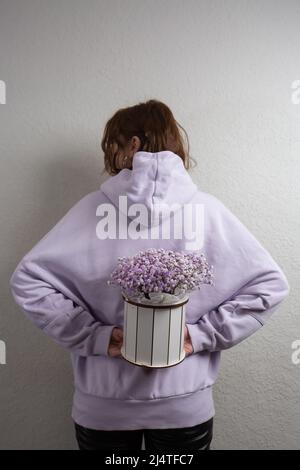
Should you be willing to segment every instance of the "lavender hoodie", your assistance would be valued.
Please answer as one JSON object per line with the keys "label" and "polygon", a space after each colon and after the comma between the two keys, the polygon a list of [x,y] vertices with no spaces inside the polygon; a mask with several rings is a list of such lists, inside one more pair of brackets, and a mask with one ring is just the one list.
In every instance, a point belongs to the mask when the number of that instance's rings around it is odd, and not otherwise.
{"label": "lavender hoodie", "polygon": [[[208,420],[215,414],[212,392],[212,387],[218,375],[221,351],[232,347],[259,330],[289,292],[289,284],[283,272],[266,250],[232,212],[215,197],[199,190],[186,170],[180,157],[171,151],[153,153],[140,151],[134,155],[132,170],[124,169],[117,175],[109,178],[101,185],[99,190],[89,193],[76,203],[65,215],[21,260],[10,278],[10,287],[15,300],[33,323],[70,352],[74,374],[74,395],[72,413],[73,420],[86,427],[107,430],[122,430],[189,427]],[[123,302],[120,290],[107,284],[111,271],[116,267],[118,256],[129,256],[151,247],[178,250],[198,249],[214,267],[215,286],[203,285],[200,290],[193,291],[186,306],[186,322],[194,349],[182,362],[169,368],[149,369],[133,365],[121,357],[109,357],[108,347],[113,326],[123,326]],[[158,203],[175,204],[177,211],[189,206],[180,228],[199,221],[194,246],[190,244],[191,229],[181,236],[175,234],[172,222],[175,213],[157,211]],[[150,215],[150,223],[137,219],[127,210],[142,202]],[[114,238],[114,222],[109,229],[109,238],[105,237],[101,223],[108,212],[120,231]],[[172,225],[171,237],[149,235],[151,227],[161,229]],[[140,230],[143,237],[123,235],[130,224]],[[202,217],[197,221],[195,208],[202,208]],[[127,196],[127,205],[120,202],[119,196]]]}

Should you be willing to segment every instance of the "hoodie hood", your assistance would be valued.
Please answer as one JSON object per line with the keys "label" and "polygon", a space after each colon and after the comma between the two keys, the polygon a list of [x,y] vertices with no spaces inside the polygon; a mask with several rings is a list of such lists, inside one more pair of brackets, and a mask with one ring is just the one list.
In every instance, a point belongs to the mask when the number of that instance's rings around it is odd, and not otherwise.
{"label": "hoodie hood", "polygon": [[143,204],[151,216],[151,221],[152,225],[157,225],[163,219],[169,215],[168,211],[160,213],[161,219],[155,215],[159,205],[164,204],[171,206],[174,204],[179,204],[178,209],[183,205],[187,203],[194,197],[198,190],[197,186],[192,180],[184,166],[183,161],[180,156],[171,151],[167,150],[166,151],[154,152],[139,151],[134,154],[132,170],[126,169],[121,170],[118,174],[107,179],[100,187],[102,191],[106,196],[122,213],[126,213],[130,218],[135,216],[129,216],[123,206],[119,204],[119,196],[127,196],[127,209],[133,204]]}

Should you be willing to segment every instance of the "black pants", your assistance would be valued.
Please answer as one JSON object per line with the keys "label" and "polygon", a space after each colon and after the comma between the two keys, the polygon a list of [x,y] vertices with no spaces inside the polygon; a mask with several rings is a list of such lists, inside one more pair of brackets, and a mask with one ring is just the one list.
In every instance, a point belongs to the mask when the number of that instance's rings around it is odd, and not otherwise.
{"label": "black pants", "polygon": [[88,429],[76,423],[75,426],[76,437],[80,450],[110,450],[116,451],[141,450],[143,435],[145,442],[145,451],[157,452],[168,450],[172,450],[178,452],[179,449],[184,450],[209,450],[212,438],[213,424],[213,417],[210,420],[192,427],[165,429],[147,429],[112,431]]}

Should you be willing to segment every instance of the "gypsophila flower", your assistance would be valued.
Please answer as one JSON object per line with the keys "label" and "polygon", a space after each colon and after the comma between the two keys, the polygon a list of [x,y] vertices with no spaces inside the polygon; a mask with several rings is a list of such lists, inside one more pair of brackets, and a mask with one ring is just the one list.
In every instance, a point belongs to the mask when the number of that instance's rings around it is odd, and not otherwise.
{"label": "gypsophila flower", "polygon": [[208,264],[204,254],[201,253],[177,251],[151,248],[145,251],[141,251],[132,257],[118,257],[119,262],[116,268],[111,274],[111,279],[107,281],[109,285],[120,286],[123,292],[129,296],[142,295],[149,299],[149,293],[167,293],[177,295],[187,293],[200,288],[201,284],[208,284],[213,285],[213,266]]}

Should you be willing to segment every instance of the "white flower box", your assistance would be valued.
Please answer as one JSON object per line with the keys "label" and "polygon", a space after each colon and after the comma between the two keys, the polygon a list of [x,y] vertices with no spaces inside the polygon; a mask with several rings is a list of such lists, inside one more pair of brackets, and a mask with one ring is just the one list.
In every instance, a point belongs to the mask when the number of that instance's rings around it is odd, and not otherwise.
{"label": "white flower box", "polygon": [[124,309],[123,345],[121,349],[121,353],[124,358],[131,363],[140,366],[152,368],[160,368],[173,366],[183,361],[185,357],[184,345],[184,341],[186,310],[186,305],[189,299],[188,295],[175,296],[168,294],[160,294],[150,293],[151,299],[149,300],[143,297],[129,297],[123,294]]}

